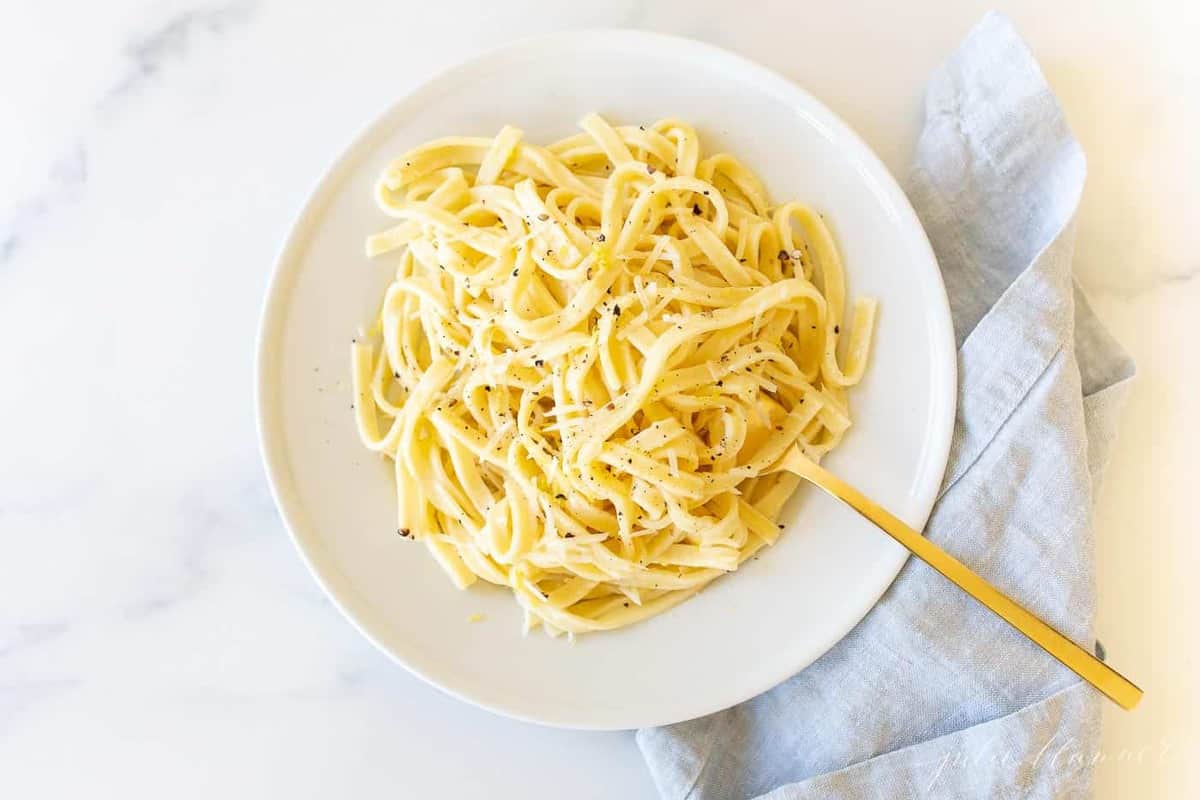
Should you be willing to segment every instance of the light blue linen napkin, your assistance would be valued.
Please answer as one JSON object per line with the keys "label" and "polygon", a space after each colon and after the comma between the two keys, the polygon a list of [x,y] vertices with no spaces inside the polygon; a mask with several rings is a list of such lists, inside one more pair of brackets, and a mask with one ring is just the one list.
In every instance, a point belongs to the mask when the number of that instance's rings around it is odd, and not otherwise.
{"label": "light blue linen napkin", "polygon": [[[1078,642],[1093,646],[1092,498],[1109,451],[1133,363],[1103,329],[1072,282],[1073,223],[1085,177],[1086,161],[1033,57],[1005,17],[991,13],[930,80],[925,123],[907,190],[937,252],[952,307],[959,346],[960,381],[958,415],[947,475],[925,534]],[[670,799],[977,797],[1064,798],[1090,795],[1091,757],[1098,745],[1100,695],[920,562],[911,559],[879,604],[845,639],[799,675],[738,707],[690,722],[638,732],[638,741],[662,796]]]}

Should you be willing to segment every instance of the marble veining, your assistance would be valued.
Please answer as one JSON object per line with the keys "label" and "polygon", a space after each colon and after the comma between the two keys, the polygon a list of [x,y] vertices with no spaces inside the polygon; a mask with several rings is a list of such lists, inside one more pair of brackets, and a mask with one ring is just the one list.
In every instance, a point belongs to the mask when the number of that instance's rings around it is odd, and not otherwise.
{"label": "marble veining", "polygon": [[[107,92],[97,99],[88,127],[94,124],[96,117],[113,113],[118,106],[175,61],[186,58],[199,39],[221,37],[251,19],[258,4],[252,0],[219,6],[191,9],[176,13],[147,33],[134,36],[122,49],[126,66]],[[44,187],[30,197],[18,203],[0,226],[0,265],[11,259],[31,231],[44,222],[59,203],[76,201],[87,179],[88,154],[85,138],[80,137],[50,165]]]}
{"label": "marble veining", "polygon": [[193,9],[177,14],[149,32],[132,40],[124,49],[132,68],[115,85],[102,102],[106,102],[135,90],[148,80],[156,76],[172,61],[186,56],[198,36],[220,37],[250,20],[258,4],[251,1]]}
{"label": "marble veining", "polygon": [[0,266],[13,258],[28,231],[46,218],[57,204],[76,198],[87,177],[87,152],[82,142],[78,142],[50,166],[46,185],[41,191],[19,203],[8,215],[8,221],[0,229]]}
{"label": "marble veining", "polygon": [[21,648],[35,645],[62,635],[70,631],[70,625],[65,621],[45,621],[26,624],[17,624],[10,630],[6,632],[8,639],[0,639],[0,658],[10,655]]}

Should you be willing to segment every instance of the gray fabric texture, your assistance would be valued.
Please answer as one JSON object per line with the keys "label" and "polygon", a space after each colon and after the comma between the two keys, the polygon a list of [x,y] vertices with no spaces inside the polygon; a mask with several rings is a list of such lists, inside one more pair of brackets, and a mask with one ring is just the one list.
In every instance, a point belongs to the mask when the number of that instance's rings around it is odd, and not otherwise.
{"label": "gray fabric texture", "polygon": [[[1133,365],[1095,317],[1072,280],[1073,224],[1085,178],[1086,160],[1033,56],[1005,17],[990,13],[933,76],[927,91],[925,120],[907,190],[937,253],[949,296],[959,345],[958,411],[948,470],[925,534],[1079,643],[1093,647],[1094,596],[1090,513]],[[662,797],[707,800],[742,798],[1069,798],[1090,796],[1092,755],[1098,747],[1100,696],[1070,672],[920,562],[910,560],[882,600],[852,632],[814,664],[779,686],[735,708],[677,725],[638,731],[638,741]]]}

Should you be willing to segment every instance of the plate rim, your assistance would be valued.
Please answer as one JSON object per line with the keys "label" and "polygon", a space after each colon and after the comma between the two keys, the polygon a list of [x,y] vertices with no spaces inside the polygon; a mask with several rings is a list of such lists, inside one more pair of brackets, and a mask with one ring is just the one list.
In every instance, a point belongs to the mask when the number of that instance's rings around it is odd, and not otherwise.
{"label": "plate rim", "polygon": [[913,242],[933,266],[933,296],[927,325],[942,352],[933,354],[932,425],[926,443],[928,480],[912,494],[919,513],[906,521],[921,531],[930,516],[947,468],[957,410],[957,349],[948,297],[938,260],[919,217],[898,182],[876,153],[845,120],[796,82],[757,61],[716,45],[682,36],[625,28],[563,30],[517,39],[480,52],[429,75],[362,124],[315,179],[277,251],[261,304],[255,343],[253,394],[257,440],[271,497],[293,545],[311,575],[341,615],[368,641],[395,663],[430,686],[461,701],[505,717],[556,728],[608,731],[667,725],[728,709],[766,691],[812,664],[846,636],[872,610],[893,583],[911,554],[897,547],[877,591],[863,593],[862,602],[847,604],[846,623],[817,647],[808,662],[791,665],[741,692],[736,700],[697,705],[697,711],[681,718],[643,715],[624,724],[591,721],[570,715],[551,716],[477,698],[446,684],[402,658],[368,629],[338,584],[348,581],[331,563],[319,564],[295,518],[298,514],[283,491],[283,481],[290,478],[279,413],[271,414],[269,406],[278,406],[278,389],[269,386],[270,364],[286,319],[286,282],[310,238],[310,232],[360,151],[409,101],[464,73],[521,52],[583,39],[592,47],[601,39],[621,48],[637,43],[688,51],[699,57],[719,59],[735,67],[743,77],[760,81],[775,95],[787,98],[788,107],[802,108],[854,162],[865,168],[863,176],[873,180],[890,208],[900,215],[899,225],[914,232]]}

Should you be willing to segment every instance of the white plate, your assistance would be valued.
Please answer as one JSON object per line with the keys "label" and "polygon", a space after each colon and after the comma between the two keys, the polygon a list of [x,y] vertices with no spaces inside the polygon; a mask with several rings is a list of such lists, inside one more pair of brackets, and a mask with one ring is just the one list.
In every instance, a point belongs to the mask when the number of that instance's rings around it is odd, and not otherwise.
{"label": "white plate", "polygon": [[336,604],[367,637],[411,671],[457,697],[509,716],[558,726],[615,729],[671,723],[723,709],[769,688],[817,659],[863,617],[894,578],[907,554],[847,509],[803,487],[785,513],[788,529],[777,545],[680,607],[628,630],[584,636],[574,645],[539,634],[521,637],[519,608],[507,591],[488,586],[457,592],[423,547],[397,537],[391,471],[358,443],[350,410],[349,343],[358,325],[372,320],[393,267],[391,258],[372,262],[363,256],[363,238],[388,224],[373,206],[371,185],[388,160],[410,147],[444,134],[491,135],[507,122],[522,127],[530,140],[544,144],[577,131],[576,120],[592,109],[619,123],[642,123],[673,115],[697,125],[705,150],[728,149],[763,178],[774,200],[801,199],[824,213],[841,245],[852,293],[879,297],[880,311],[873,363],[850,399],[856,425],[826,464],[918,528],[924,525],[944,472],[955,409],[955,351],[947,302],[933,253],[911,206],[879,160],[832,112],[790,82],[754,63],[708,45],[646,33],[607,31],[558,34],[505,47],[443,74],[401,101],[365,131],[323,177],[292,230],[278,261],[263,313],[259,339],[257,399],[260,440],[275,499],[303,557]]}

